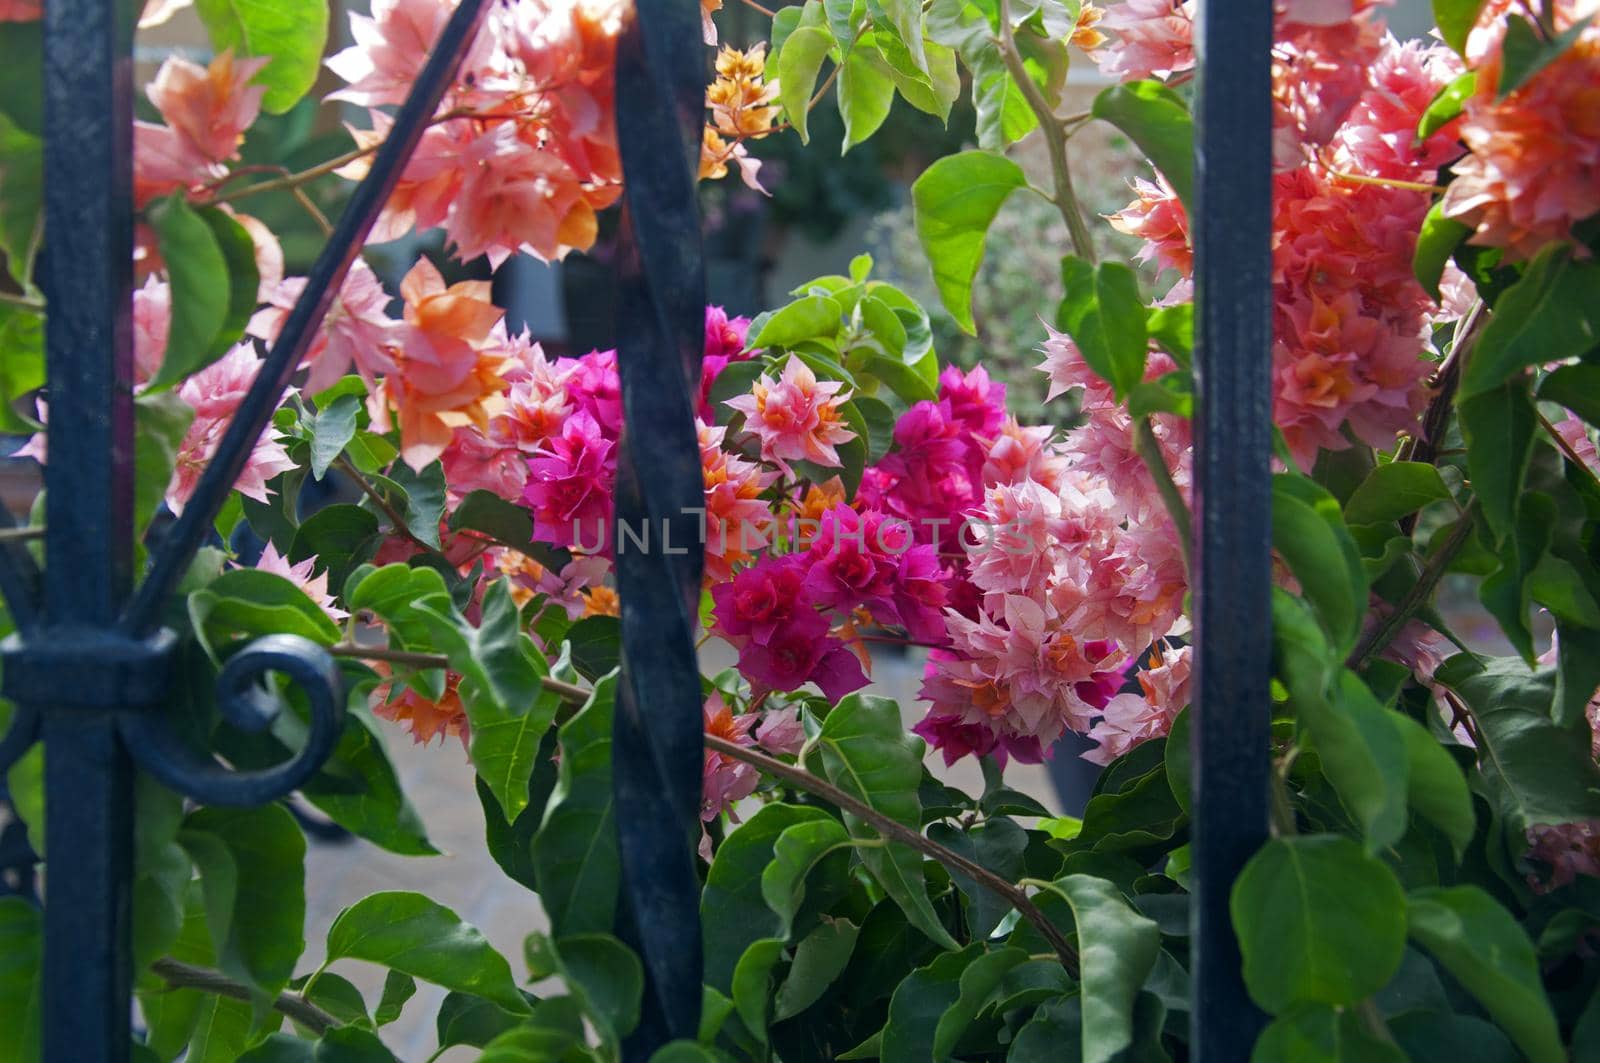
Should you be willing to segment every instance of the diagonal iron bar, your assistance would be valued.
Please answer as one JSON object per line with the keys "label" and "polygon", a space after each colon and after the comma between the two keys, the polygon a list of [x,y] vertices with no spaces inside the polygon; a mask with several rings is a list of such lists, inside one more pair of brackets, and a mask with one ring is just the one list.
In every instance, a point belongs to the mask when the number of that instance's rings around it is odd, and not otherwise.
{"label": "diagonal iron bar", "polygon": [[348,271],[457,72],[488,6],[487,0],[463,0],[451,16],[372,163],[308,275],[306,286],[284,323],[276,341],[183,512],[160,544],[150,572],[123,617],[122,630],[136,638],[147,634],[157,626],[164,605],[182,577],[192,557],[210,533],[211,526],[323,320]]}

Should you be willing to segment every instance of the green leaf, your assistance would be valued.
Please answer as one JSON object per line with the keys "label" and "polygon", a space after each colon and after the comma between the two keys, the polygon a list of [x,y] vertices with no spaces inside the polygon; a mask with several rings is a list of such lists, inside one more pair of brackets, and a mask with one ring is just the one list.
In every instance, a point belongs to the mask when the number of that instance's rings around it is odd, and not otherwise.
{"label": "green leaf", "polygon": [[201,590],[189,595],[188,610],[197,635],[209,651],[215,652],[237,637],[248,639],[276,633],[295,634],[325,646],[335,645],[340,639],[339,628],[324,611],[290,580],[265,570],[243,568],[226,570]]}
{"label": "green leaf", "polygon": [[1538,399],[1561,404],[1591,425],[1600,425],[1600,366],[1584,364],[1562,366],[1545,376],[1538,389]]}
{"label": "green leaf", "polygon": [[594,1058],[584,1048],[586,1041],[582,1014],[576,1001],[570,997],[557,997],[534,1004],[532,1019],[499,1035],[485,1047],[477,1063],[528,1063],[532,1061],[581,1060]]}
{"label": "green leaf", "polygon": [[829,296],[807,295],[772,313],[758,333],[750,337],[749,344],[752,348],[788,348],[805,340],[821,337],[832,338],[840,330],[843,311],[838,302]]}
{"label": "green leaf", "polygon": [[[1433,204],[1424,218],[1413,255],[1412,266],[1414,275],[1435,302],[1443,301],[1439,286],[1445,267],[1449,264],[1456,249],[1472,233],[1472,227],[1442,214],[1442,201]],[[1432,112],[1431,108],[1424,118],[1424,122]]]}
{"label": "green leaf", "polygon": [[[1427,139],[1461,114],[1467,100],[1471,98],[1476,89],[1477,73],[1474,69],[1459,75],[1439,90],[1421,116],[1415,137],[1419,143]],[[1419,269],[1419,277],[1437,302],[1439,297],[1436,289],[1437,273],[1433,274],[1434,284],[1423,278]],[[1429,221],[1439,217],[1439,205],[1435,204],[1428,214]],[[1428,221],[1424,221],[1424,233],[1426,238]],[[1452,242],[1451,251],[1455,248]]]}
{"label": "green leaf", "polygon": [[959,994],[956,1000],[937,1021],[932,1048],[935,1060],[945,1060],[953,1055],[960,1039],[1000,986],[1005,975],[1028,960],[1027,952],[1014,948],[1003,948],[977,957],[962,972],[959,979]]}
{"label": "green leaf", "polygon": [[43,952],[43,918],[39,907],[18,896],[0,898],[0,1014],[7,1016],[8,1035],[0,1039],[0,1063],[29,1063],[39,1058],[41,1039],[41,1007]]}
{"label": "green leaf", "polygon": [[924,48],[924,14],[921,0],[867,0],[867,10],[876,25],[892,29],[894,37],[905,47],[911,65],[918,71],[927,72],[928,64]]}
{"label": "green leaf", "polygon": [[260,1044],[238,1057],[238,1063],[394,1063],[395,1058],[373,1032],[354,1026],[345,1026],[330,1030],[315,1042],[287,1034],[273,1034]]}
{"label": "green leaf", "polygon": [[1447,660],[1436,672],[1437,681],[1457,693],[1473,713],[1483,744],[1478,766],[1492,801],[1517,836],[1532,825],[1581,821],[1600,817],[1600,770],[1590,754],[1587,729],[1561,728],[1550,719],[1555,679],[1550,671],[1532,672],[1516,657],[1481,662],[1463,653]]}
{"label": "green leaf", "polygon": [[943,304],[961,328],[972,335],[975,331],[970,305],[972,286],[983,257],[987,230],[1010,194],[1028,184],[1025,174],[1017,164],[999,155],[981,151],[969,151],[937,159],[912,185],[916,227]]}
{"label": "green leaf", "polygon": [[[817,744],[826,777],[834,784],[890,818],[916,831],[920,827],[919,789],[924,742],[905,733],[895,701],[857,694],[845,698],[825,719]],[[955,941],[939,920],[928,897],[920,853],[892,841],[887,846],[862,849],[860,858],[887,893],[899,903],[911,922],[942,947],[956,948]],[[877,831],[846,810],[844,819],[853,837],[878,838]]]}
{"label": "green leaf", "polygon": [[701,900],[705,983],[715,989],[730,990],[737,962],[757,940],[772,938],[781,941],[788,937],[788,927],[802,902],[803,873],[816,862],[807,863],[804,854],[817,852],[806,835],[797,834],[789,839],[782,854],[778,854],[777,843],[794,829],[835,822],[819,808],[774,803],[766,805],[728,835],[717,849],[706,878]]}
{"label": "green leaf", "polygon": [[821,998],[831,984],[842,974],[850,959],[859,934],[859,926],[845,919],[836,919],[823,915],[817,927],[796,944],[789,971],[774,998],[773,1021],[782,1021],[800,1014]]}
{"label": "green leaf", "polygon": [[1576,22],[1554,38],[1549,38],[1524,17],[1518,15],[1508,18],[1502,46],[1502,66],[1497,91],[1497,100],[1502,100],[1526,84],[1538,73],[1557,59],[1575,43],[1592,20],[1592,15]]}
{"label": "green leaf", "polygon": [[1082,1058],[1085,1063],[1106,1063],[1133,1042],[1133,1004],[1159,955],[1161,935],[1157,924],[1132,908],[1117,888],[1108,881],[1090,875],[1071,874],[1051,884],[1050,890],[1067,901],[1072,908],[1080,958],[1082,1012]]}
{"label": "green leaf", "polygon": [[208,365],[227,352],[216,348],[217,341],[230,317],[229,263],[210,224],[188,205],[180,193],[151,204],[145,213],[158,239],[161,256],[167,267],[171,290],[171,320],[163,363],[150,385],[155,388],[171,386]]}
{"label": "green leaf", "polygon": [[1101,91],[1091,108],[1095,117],[1109,122],[1128,136],[1166,179],[1187,209],[1193,206],[1193,123],[1186,104],[1178,94],[1159,82],[1144,80],[1116,85]]}
{"label": "green leaf", "polygon": [[357,396],[344,393],[312,415],[310,426],[310,468],[313,478],[320,481],[333,461],[340,456],[355,434],[362,409],[362,400]]}
{"label": "green leaf", "polygon": [[1296,1006],[1272,1022],[1262,1033],[1250,1057],[1252,1063],[1406,1063],[1407,1055],[1391,1042],[1380,1039],[1364,1027],[1361,1016],[1353,1009],[1337,1010],[1324,1004],[1309,1003]]}
{"label": "green leaf", "polygon": [[1112,386],[1119,398],[1124,396],[1143,379],[1148,344],[1147,312],[1139,295],[1136,275],[1122,263],[1107,262],[1093,268],[1084,260],[1069,256],[1062,260],[1063,297],[1057,313],[1057,325],[1072,336],[1090,367]]}
{"label": "green leaf", "polygon": [[1307,602],[1312,606],[1337,652],[1347,652],[1356,644],[1367,605],[1368,587],[1359,552],[1349,532],[1336,499],[1311,479],[1290,472],[1273,476],[1273,540],[1274,548],[1290,567]]}
{"label": "green leaf", "polygon": [[1421,462],[1398,461],[1377,466],[1356,489],[1345,503],[1343,509],[1344,519],[1351,524],[1369,524],[1394,522],[1413,513],[1434,502],[1448,500],[1451,495],[1434,465]]}
{"label": "green leaf", "polygon": [[0,110],[18,127],[37,136],[43,134],[43,19],[27,22],[8,22],[0,33]]}
{"label": "green leaf", "polygon": [[311,89],[318,75],[328,31],[328,5],[326,0],[196,0],[195,7],[216,50],[233,49],[237,57],[269,56],[269,62],[253,80],[267,88],[261,107],[270,114],[285,114]]}
{"label": "green leaf", "polygon": [[[1001,817],[964,829],[945,823],[932,824],[928,829],[929,837],[1010,882],[1016,881],[1025,876],[1024,854],[1028,843],[1026,832],[1013,821]],[[1005,900],[963,873],[951,871],[951,878],[968,900],[967,920],[973,940],[986,940],[1012,908]]]}
{"label": "green leaf", "polygon": [[413,470],[404,462],[396,464],[388,476],[373,476],[373,481],[394,508],[402,511],[407,526],[413,535],[436,550],[440,547],[440,526],[446,502],[446,482],[441,462],[435,461],[420,471]]}
{"label": "green leaf", "polygon": [[[303,927],[305,915],[304,872],[305,838],[291,814],[280,804],[250,809],[201,808],[186,818],[180,840],[195,832],[215,839],[230,855],[235,876],[225,940],[214,940],[223,970],[260,988],[264,993],[275,994],[286,985],[304,948]],[[212,898],[208,890],[207,904],[210,909]]]}
{"label": "green leaf", "polygon": [[638,1024],[643,990],[643,968],[637,954],[609,933],[571,935],[553,943],[542,934],[529,935],[526,946],[531,970],[559,974],[600,1035],[603,1042],[614,1049]]}
{"label": "green leaf", "polygon": [[[160,392],[150,392],[135,397],[135,454],[134,509],[136,550],[143,551],[142,538],[162,503],[174,469],[178,451],[194,417],[194,409],[175,394]],[[2,363],[12,355],[8,352]]]}
{"label": "green leaf", "polygon": [[1006,1057],[1009,1063],[1055,1063],[1064,1059],[1071,1060],[1076,1057],[1063,1054],[1079,1043],[1082,1037],[1082,1023],[1081,1002],[1077,995],[1058,997],[1039,1006],[1028,1021],[1018,1032]]}
{"label": "green leaf", "polygon": [[1485,892],[1471,885],[1415,891],[1406,902],[1410,934],[1476,999],[1534,1063],[1559,1063],[1567,1058],[1554,1015],[1544,991],[1538,961],[1532,942],[1509,912]]}
{"label": "green leaf", "polygon": [[293,564],[313,558],[317,560],[316,569],[327,573],[329,587],[342,587],[356,566],[365,562],[378,548],[382,541],[377,518],[372,512],[358,505],[344,503],[325,506],[315,511],[296,529],[288,550],[288,558]]}
{"label": "green leaf", "polygon": [[451,991],[447,993],[439,1008],[435,1021],[436,1037],[441,1048],[456,1045],[469,1045],[481,1048],[521,1021],[520,1017],[507,1011],[490,1001],[472,994]]}
{"label": "green leaf", "polygon": [[0,253],[5,254],[8,273],[23,292],[35,291],[32,275],[33,262],[41,240],[43,228],[43,142],[39,137],[18,127],[4,112],[0,112]]}
{"label": "green leaf", "polygon": [[470,723],[470,755],[474,766],[501,804],[508,819],[514,819],[526,805],[529,781],[540,742],[560,707],[560,696],[541,685],[548,666],[529,636],[522,631],[520,613],[511,596],[509,580],[494,581],[482,596],[479,624],[474,628],[444,595],[417,602],[416,609],[433,621],[436,643],[447,652],[451,667],[462,675],[459,692]]}
{"label": "green leaf", "polygon": [[43,386],[46,378],[43,345],[43,316],[27,309],[0,304],[0,349],[5,350],[5,357],[0,358],[0,432],[19,434],[31,433],[38,427],[31,418],[20,415],[15,407],[18,400]]}
{"label": "green leaf", "polygon": [[1408,802],[1416,812],[1440,830],[1450,842],[1457,859],[1461,859],[1476,832],[1476,818],[1470,792],[1460,765],[1422,724],[1400,713],[1390,713],[1390,719],[1400,730],[1405,743],[1408,765],[1406,773]]}
{"label": "green leaf", "polygon": [[844,826],[830,817],[798,822],[784,828],[772,843],[772,860],[760,874],[761,896],[780,920],[776,936],[788,939],[794,918],[804,901],[806,881],[809,874],[830,855],[849,851],[853,844]]}
{"label": "green leaf", "polygon": [[1493,391],[1522,368],[1578,357],[1600,344],[1600,262],[1573,259],[1565,247],[1554,244],[1529,263],[1523,277],[1502,294],[1462,373],[1459,388],[1461,402]]}
{"label": "green leaf", "polygon": [[328,930],[326,963],[348,958],[376,963],[450,990],[475,994],[518,1014],[528,1014],[529,1006],[516,985],[506,959],[493,949],[477,929],[465,923],[452,911],[417,893],[397,891],[374,893],[342,911]]}
{"label": "green leaf", "polygon": [[934,1058],[933,1045],[938,1021],[960,997],[960,977],[967,966],[983,955],[981,944],[973,944],[960,951],[940,954],[929,963],[905,976],[894,990],[889,1005],[887,1022],[882,1031],[879,1058],[885,1063],[927,1063]]}
{"label": "green leaf", "polygon": [[736,1011],[747,1030],[763,1043],[767,1042],[769,1002],[773,972],[782,957],[785,941],[778,938],[761,938],[751,943],[739,959],[734,969],[731,982],[731,994]]}
{"label": "green leaf", "polygon": [[199,217],[207,224],[226,263],[227,293],[227,308],[223,323],[212,343],[209,360],[220,358],[240,340],[257,305],[260,282],[254,241],[247,230],[231,215],[217,207],[206,207],[199,211]]}
{"label": "green leaf", "polygon": [[1485,0],[1433,0],[1432,9],[1441,37],[1458,53],[1464,53],[1468,35],[1477,21]]}
{"label": "green leaf", "polygon": [[431,621],[416,607],[418,602],[447,594],[443,578],[436,570],[426,567],[411,567],[403,563],[394,563],[375,569],[365,566],[352,573],[345,586],[346,607],[353,612],[368,610],[378,616],[399,648],[426,652],[433,649]]}
{"label": "green leaf", "polygon": [[589,700],[559,731],[560,758],[558,780],[533,843],[533,862],[543,905],[558,936],[611,930],[621,872],[612,797],[611,754],[613,709],[617,679],[615,673],[596,682]]}
{"label": "green leaf", "polygon": [[1376,851],[1398,842],[1405,832],[1408,783],[1409,746],[1398,722],[1401,716],[1382,707],[1357,674],[1345,668],[1326,701],[1312,698],[1296,699],[1296,711],[1321,759],[1324,772],[1363,830],[1369,850]]}
{"label": "green leaf", "polygon": [[[1498,1028],[1485,1020],[1467,1015],[1415,1010],[1390,1018],[1387,1024],[1397,1043],[1409,1059],[1426,1059],[1430,1057],[1462,1063],[1524,1063],[1524,1058]],[[1579,1033],[1575,1031],[1573,1045],[1575,1058],[1585,1059]]]}
{"label": "green leaf", "polygon": [[1458,403],[1459,424],[1466,443],[1468,472],[1485,518],[1497,541],[1504,539],[1512,528],[1532,453],[1538,418],[1525,381],[1512,380]]}
{"label": "green leaf", "polygon": [[848,152],[849,148],[864,141],[879,129],[890,113],[895,89],[895,84],[881,59],[865,48],[857,47],[846,57],[841,68],[836,89],[839,109],[845,129],[841,153]]}
{"label": "green leaf", "polygon": [[1147,330],[1150,337],[1161,349],[1173,357],[1180,367],[1187,369],[1191,365],[1194,345],[1194,306],[1191,302],[1171,306],[1153,307],[1148,311]]}
{"label": "green leaf", "polygon": [[779,84],[779,99],[791,124],[804,144],[809,142],[807,127],[809,99],[814,89],[822,63],[834,45],[833,37],[826,29],[814,27],[799,27],[787,37],[777,57],[777,72]]}
{"label": "green leaf", "polygon": [[[570,553],[533,540],[533,522],[528,510],[485,489],[479,489],[468,493],[449,515],[448,526],[453,531],[468,529],[480,532],[532,558],[551,570],[559,572],[570,559]],[[759,369],[761,363],[754,361],[745,363],[735,363],[724,370],[724,376],[736,366],[753,366]]]}
{"label": "green leaf", "polygon": [[387,974],[378,1007],[374,1014],[375,1024],[381,1026],[394,1022],[401,1015],[404,1005],[416,993],[416,981],[410,975],[391,969]]}
{"label": "green leaf", "polygon": [[1348,1006],[1381,989],[1400,966],[1405,944],[1404,894],[1392,871],[1350,839],[1334,835],[1305,835],[1272,839],[1246,865],[1231,890],[1230,911],[1243,956],[1245,982],[1252,999],[1270,1013],[1280,1014],[1299,1002]]}

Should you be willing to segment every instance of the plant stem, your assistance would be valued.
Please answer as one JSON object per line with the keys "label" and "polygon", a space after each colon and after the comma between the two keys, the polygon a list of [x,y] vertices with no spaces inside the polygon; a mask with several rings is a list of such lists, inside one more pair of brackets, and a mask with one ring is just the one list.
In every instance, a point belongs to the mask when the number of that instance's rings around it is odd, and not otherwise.
{"label": "plant stem", "polygon": [[31,311],[43,313],[47,307],[43,299],[34,299],[24,295],[8,292],[0,291],[0,305],[8,305]]}
{"label": "plant stem", "polygon": [[745,5],[759,12],[769,18],[774,18],[776,13],[772,10],[753,0],[741,0]]}
{"label": "plant stem", "polygon": [[1349,183],[1393,188],[1411,191],[1423,192],[1433,195],[1441,195],[1445,190],[1444,186],[1427,183],[1415,182],[1396,179],[1374,177],[1335,170],[1329,170],[1330,175],[1339,180]]}
{"label": "plant stem", "polygon": [[0,544],[19,542],[24,542],[41,539],[46,535],[46,529],[42,526],[29,526],[31,527],[8,528],[0,528]]}
{"label": "plant stem", "polygon": [[1063,934],[1038,908],[1023,889],[959,854],[931,840],[916,830],[898,822],[850,794],[800,767],[791,765],[752,749],[707,733],[704,738],[706,748],[751,765],[793,787],[819,796],[865,821],[881,834],[907,845],[951,870],[966,875],[1006,900],[1046,938],[1067,970],[1076,977],[1078,972],[1078,958],[1076,950]]}
{"label": "plant stem", "polygon": [[391,523],[394,533],[399,535],[426,553],[433,554],[440,553],[437,549],[419,538],[410,528],[407,522],[390,503],[342,453],[332,464],[352,479]]}
{"label": "plant stem", "polygon": [[1584,473],[1593,484],[1600,488],[1600,478],[1581,457],[1567,440],[1557,431],[1552,423],[1536,407],[1535,412],[1541,424],[1568,461],[1576,468]]}
{"label": "plant stem", "polygon": [[[449,661],[446,655],[397,650],[388,647],[368,646],[346,641],[329,647],[328,652],[335,657],[346,657],[397,664],[418,668],[448,668]],[[581,705],[589,699],[591,692],[586,688],[551,677],[545,676],[540,679],[541,685],[566,700]]]}
{"label": "plant stem", "polygon": [[1477,503],[1475,497],[1465,507],[1448,537],[1427,561],[1417,580],[1396,605],[1391,613],[1360,641],[1349,658],[1350,668],[1361,671],[1392,639],[1400,629],[1429,598],[1454,557],[1465,543],[1474,526]]}
{"label": "plant stem", "polygon": [[1154,433],[1150,418],[1146,415],[1139,418],[1135,428],[1135,448],[1153,479],[1167,511],[1179,535],[1186,572],[1191,571],[1191,542],[1192,524],[1188,507],[1172,478]]}
{"label": "plant stem", "polygon": [[[189,964],[171,957],[163,957],[152,962],[151,970],[173,988],[198,990],[227,998],[248,1002],[252,1000],[252,990],[214,970]],[[293,994],[283,992],[274,1001],[271,1007],[320,1036],[342,1024],[335,1016]]]}
{"label": "plant stem", "polygon": [[1009,0],[999,0],[999,33],[998,44],[1007,69],[1036,118],[1046,141],[1055,189],[1053,200],[1065,222],[1076,254],[1092,265],[1097,262],[1097,254],[1073,186],[1067,157],[1066,134],[1063,124],[1028,73],[1016,43],[1010,20]]}

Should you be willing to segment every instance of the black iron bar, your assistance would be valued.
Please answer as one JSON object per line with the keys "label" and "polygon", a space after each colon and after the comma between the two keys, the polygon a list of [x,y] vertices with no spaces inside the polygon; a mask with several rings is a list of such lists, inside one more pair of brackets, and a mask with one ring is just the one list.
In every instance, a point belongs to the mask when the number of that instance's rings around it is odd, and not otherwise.
{"label": "black iron bar", "polygon": [[1197,647],[1193,738],[1193,993],[1191,1058],[1199,1063],[1225,1063],[1247,1058],[1263,1019],[1246,994],[1228,906],[1231,885],[1246,861],[1267,837],[1271,631],[1270,603],[1271,291],[1272,122],[1269,59],[1273,36],[1273,10],[1268,0],[1202,0],[1196,38],[1198,69],[1196,112],[1194,234],[1199,319],[1195,362],[1197,393],[1193,610]]}
{"label": "black iron bar", "polygon": [[[51,0],[44,13],[45,234],[39,277],[50,306],[46,328],[51,457],[45,470],[46,516],[45,618],[49,632],[35,637],[61,643],[112,627],[127,595],[132,573],[133,481],[132,331],[133,221],[131,196],[133,5],[94,0]],[[46,747],[45,792],[52,842],[47,883],[43,999],[43,1057],[50,1063],[119,1063],[128,1059],[131,980],[132,764],[118,736],[116,706],[60,709],[36,689]]]}
{"label": "black iron bar", "polygon": [[183,511],[160,544],[151,569],[124,617],[122,629],[137,638],[155,628],[165,603],[209,534],[213,523],[310,344],[349,269],[450,85],[489,5],[486,0],[462,0],[447,23],[364,178],[354,190],[329,239],[308,274],[307,283],[283,325],[280,334]]}

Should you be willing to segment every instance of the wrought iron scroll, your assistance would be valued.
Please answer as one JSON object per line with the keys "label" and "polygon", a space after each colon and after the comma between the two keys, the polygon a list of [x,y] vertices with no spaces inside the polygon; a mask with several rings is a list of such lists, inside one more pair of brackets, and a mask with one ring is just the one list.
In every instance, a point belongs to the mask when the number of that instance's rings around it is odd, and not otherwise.
{"label": "wrought iron scroll", "polygon": [[1196,189],[1193,218],[1199,322],[1195,362],[1198,399],[1196,432],[1194,618],[1197,644],[1195,726],[1192,730],[1194,885],[1192,1058],[1202,1063],[1244,1059],[1263,1022],[1242,982],[1241,961],[1229,914],[1230,887],[1244,864],[1266,839],[1271,647],[1270,578],[1271,153],[1270,62],[1274,14],[1269,0],[1202,0],[1197,36]]}
{"label": "wrought iron scroll", "polygon": [[[625,423],[616,487],[616,559],[623,639],[623,670],[614,725],[613,774],[622,863],[621,932],[641,954],[648,977],[640,1025],[625,1047],[628,1059],[643,1059],[667,1040],[696,1036],[702,989],[699,883],[691,858],[698,821],[703,751],[700,678],[694,643],[703,569],[703,479],[694,419],[704,341],[704,276],[696,188],[705,77],[700,13],[693,0],[640,0],[618,49],[616,111],[625,190],[619,254],[618,355]],[[644,550],[619,534],[622,527],[648,536]]]}

